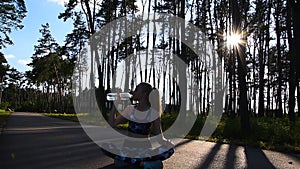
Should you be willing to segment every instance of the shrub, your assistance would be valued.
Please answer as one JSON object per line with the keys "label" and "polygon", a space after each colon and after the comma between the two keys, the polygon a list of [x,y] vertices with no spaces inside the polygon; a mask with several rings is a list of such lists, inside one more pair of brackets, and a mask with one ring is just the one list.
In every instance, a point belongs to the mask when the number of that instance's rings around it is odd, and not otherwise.
{"label": "shrub", "polygon": [[9,106],[10,108],[10,103],[8,102],[1,102],[0,105],[0,109],[7,110],[8,110]]}

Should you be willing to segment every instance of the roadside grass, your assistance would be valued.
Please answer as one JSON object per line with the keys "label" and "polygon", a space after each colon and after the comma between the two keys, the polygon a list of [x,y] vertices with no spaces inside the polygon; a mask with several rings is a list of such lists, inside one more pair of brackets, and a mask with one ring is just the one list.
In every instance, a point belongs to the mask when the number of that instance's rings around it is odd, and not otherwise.
{"label": "roadside grass", "polygon": [[[240,118],[236,117],[237,118],[222,117],[222,118],[213,134],[209,138],[205,138],[200,136],[201,129],[202,129],[207,117],[198,115],[196,121],[192,128],[186,137],[187,139],[204,140],[222,143],[227,143],[245,146],[248,145],[264,149],[277,151],[286,152],[300,153],[300,120],[298,117],[294,126],[290,127],[289,121],[288,117],[281,118],[261,117],[250,117],[251,131],[247,133],[243,132],[240,128]],[[168,129],[173,123],[176,119],[178,114],[174,113],[168,113],[162,115],[162,126],[163,130]],[[44,113],[44,115],[57,118],[79,122],[76,114]],[[122,124],[117,127],[120,129],[126,129],[129,124]],[[84,118],[84,114],[80,114]]]}
{"label": "roadside grass", "polygon": [[78,119],[76,114],[71,114],[55,113],[43,113],[43,115],[50,117],[57,118],[65,120],[69,120],[71,121],[78,122]]}
{"label": "roadside grass", "polygon": [[7,120],[8,116],[13,112],[9,111],[6,111],[2,109],[0,109],[0,127],[2,127]]}
{"label": "roadside grass", "polygon": [[79,121],[86,124],[95,125],[105,125],[103,121],[99,120],[100,116],[96,114],[78,113],[41,113],[44,115],[50,117],[57,118],[65,120],[69,120],[75,122],[79,122]]}
{"label": "roadside grass", "polygon": [[[281,118],[261,117],[251,117],[250,120],[251,126],[251,130],[248,132],[241,131],[240,118],[236,117],[237,118],[222,117],[222,118],[212,136],[205,140],[216,142],[235,144],[244,146],[248,145],[264,149],[285,152],[300,153],[300,120],[298,117],[294,126],[290,125],[288,117]],[[198,136],[202,128],[206,118],[204,117],[198,116],[195,124],[186,138],[195,139],[204,139]]]}

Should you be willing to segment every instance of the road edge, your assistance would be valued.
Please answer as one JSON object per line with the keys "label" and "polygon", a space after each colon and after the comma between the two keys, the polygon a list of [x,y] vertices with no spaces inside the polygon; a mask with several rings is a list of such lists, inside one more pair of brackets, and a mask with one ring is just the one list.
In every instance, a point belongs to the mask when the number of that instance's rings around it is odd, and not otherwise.
{"label": "road edge", "polygon": [[9,117],[10,117],[12,113],[15,113],[13,111],[11,112],[10,113],[7,117],[5,122],[1,125],[0,126],[0,137],[4,131],[4,129],[5,129],[7,125],[7,121]]}

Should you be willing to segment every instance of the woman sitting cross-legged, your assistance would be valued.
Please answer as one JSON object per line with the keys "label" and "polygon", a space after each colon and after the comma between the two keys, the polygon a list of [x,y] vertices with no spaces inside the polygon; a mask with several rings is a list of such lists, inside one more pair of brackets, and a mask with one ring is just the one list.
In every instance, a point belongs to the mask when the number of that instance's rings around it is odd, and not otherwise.
{"label": "woman sitting cross-legged", "polygon": [[[135,155],[140,153],[140,157],[128,157],[111,153],[112,151],[107,150],[103,150],[105,154],[115,159],[115,165],[117,166],[124,167],[124,165],[135,165],[142,166],[145,168],[163,168],[162,161],[168,158],[174,154],[173,144],[163,136],[161,125],[161,113],[162,113],[159,94],[159,91],[151,86],[150,84],[142,82],[136,88],[132,94],[132,100],[137,101],[137,105],[129,105],[117,116],[118,112],[114,106],[110,113],[109,122],[112,127],[114,127],[120,124],[128,122],[127,136],[143,140],[141,141],[124,140],[123,149],[118,148],[119,151],[135,151]],[[158,137],[157,141],[161,146],[167,148],[162,150],[161,148],[153,149],[150,140],[150,134],[152,130]],[[147,155],[145,154],[150,151],[153,152],[148,154],[156,154],[154,155]],[[109,145],[110,149],[114,149],[113,145]],[[118,153],[121,154],[129,154],[125,152],[123,152]],[[154,151],[158,151],[154,153]]]}

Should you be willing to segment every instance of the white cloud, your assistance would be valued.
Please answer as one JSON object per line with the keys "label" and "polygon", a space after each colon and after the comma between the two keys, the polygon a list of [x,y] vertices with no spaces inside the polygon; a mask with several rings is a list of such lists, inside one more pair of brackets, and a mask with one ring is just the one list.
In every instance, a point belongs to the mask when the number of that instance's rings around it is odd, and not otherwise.
{"label": "white cloud", "polygon": [[18,63],[22,65],[27,66],[27,64],[31,63],[31,59],[22,59],[18,60]]}
{"label": "white cloud", "polygon": [[48,0],[49,2],[53,2],[58,4],[62,6],[64,6],[65,3],[69,1],[67,0]]}
{"label": "white cloud", "polygon": [[12,54],[7,54],[9,55],[5,55],[6,60],[7,59],[11,59],[16,57]]}

